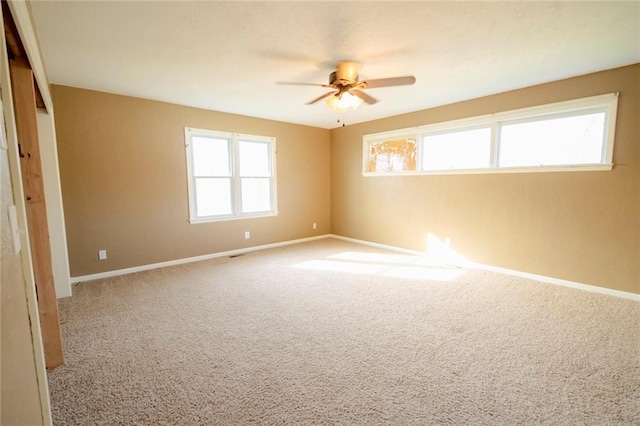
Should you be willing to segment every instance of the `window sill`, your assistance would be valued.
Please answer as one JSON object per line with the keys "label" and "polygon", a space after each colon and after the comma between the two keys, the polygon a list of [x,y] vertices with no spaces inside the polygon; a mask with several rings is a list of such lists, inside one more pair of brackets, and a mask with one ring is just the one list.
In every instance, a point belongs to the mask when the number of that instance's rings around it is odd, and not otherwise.
{"label": "window sill", "polygon": [[273,217],[278,215],[278,212],[267,212],[265,213],[261,213],[249,214],[238,216],[226,216],[210,217],[206,217],[190,218],[189,221],[192,224],[206,223],[215,222],[221,222],[238,220],[259,218],[268,217]]}
{"label": "window sill", "polygon": [[432,175],[450,175],[473,174],[491,174],[514,173],[531,173],[564,172],[606,171],[610,171],[613,167],[613,163],[603,163],[601,164],[587,164],[575,165],[526,167],[500,167],[476,169],[461,169],[439,170],[405,171],[407,172],[363,172],[361,176],[366,177],[401,176]]}

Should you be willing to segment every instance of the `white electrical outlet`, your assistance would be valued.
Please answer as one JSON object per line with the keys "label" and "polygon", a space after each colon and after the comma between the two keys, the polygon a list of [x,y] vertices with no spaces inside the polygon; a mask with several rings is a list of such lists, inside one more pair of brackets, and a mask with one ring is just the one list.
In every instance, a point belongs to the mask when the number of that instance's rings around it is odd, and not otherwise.
{"label": "white electrical outlet", "polygon": [[251,232],[247,231],[245,233],[245,239],[250,239],[250,233]]}
{"label": "white electrical outlet", "polygon": [[317,223],[314,222],[312,225],[313,230],[314,229],[317,229]]}
{"label": "white electrical outlet", "polygon": [[103,260],[107,259],[107,251],[105,250],[99,250],[98,252],[98,256],[99,260]]}

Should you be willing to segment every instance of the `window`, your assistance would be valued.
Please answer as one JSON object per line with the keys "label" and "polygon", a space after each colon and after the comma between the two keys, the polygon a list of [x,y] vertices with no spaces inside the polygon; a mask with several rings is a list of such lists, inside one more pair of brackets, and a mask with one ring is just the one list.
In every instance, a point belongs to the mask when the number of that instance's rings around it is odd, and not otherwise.
{"label": "window", "polygon": [[[363,139],[363,175],[368,176],[411,174],[513,172],[585,170],[611,170],[617,102],[617,94],[604,95],[473,118],[372,135],[365,135]],[[413,141],[409,149],[406,141]]]}
{"label": "window", "polygon": [[185,128],[188,178],[190,222],[200,222],[262,216],[269,216],[277,214],[276,203],[275,171],[275,139],[270,137],[243,135],[188,128]]}
{"label": "window", "polygon": [[370,169],[377,172],[400,171],[416,170],[416,137],[406,137],[395,140],[382,140],[369,143],[369,149]]}
{"label": "window", "polygon": [[489,167],[490,163],[491,133],[491,128],[486,127],[478,129],[454,131],[432,134],[425,134],[422,139],[421,162],[423,170],[477,169]]}
{"label": "window", "polygon": [[596,164],[602,162],[605,115],[604,111],[581,115],[574,115],[567,117],[555,117],[502,125],[500,129],[500,148],[498,162],[500,166],[507,167],[540,166],[572,164]]}

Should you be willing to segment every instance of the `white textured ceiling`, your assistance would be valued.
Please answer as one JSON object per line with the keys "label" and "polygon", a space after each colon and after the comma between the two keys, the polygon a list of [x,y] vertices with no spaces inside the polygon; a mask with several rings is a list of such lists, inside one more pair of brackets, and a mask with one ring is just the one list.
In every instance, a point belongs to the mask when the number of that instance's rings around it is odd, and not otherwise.
{"label": "white textured ceiling", "polygon": [[304,104],[328,90],[321,87],[276,85],[277,81],[326,83],[337,62],[350,59],[362,63],[360,79],[415,75],[416,85],[370,89],[366,92],[381,101],[374,105],[364,105],[342,116],[348,125],[578,75],[640,62],[640,2],[423,2],[333,1],[329,2],[211,1],[33,1],[32,9],[49,80],[53,83],[325,128],[336,128],[338,115],[321,102],[310,106]]}

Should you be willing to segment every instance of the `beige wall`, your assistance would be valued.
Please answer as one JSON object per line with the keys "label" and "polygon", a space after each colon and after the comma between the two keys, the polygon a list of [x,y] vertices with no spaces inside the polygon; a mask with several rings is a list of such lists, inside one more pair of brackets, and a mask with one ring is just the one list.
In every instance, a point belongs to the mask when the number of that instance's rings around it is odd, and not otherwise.
{"label": "beige wall", "polygon": [[[52,89],[55,109],[56,130],[71,273],[73,277],[179,259],[330,233],[330,143],[328,130],[197,109],[152,101],[54,85]],[[279,216],[273,217],[195,224],[189,224],[184,133],[184,126],[276,137],[277,157],[277,186]],[[108,259],[103,261],[97,259],[98,249],[108,250]],[[244,231],[251,231],[251,240],[244,240]],[[319,224],[317,230],[312,229],[312,222]]]}
{"label": "beige wall", "polygon": [[[640,294],[640,65],[626,67],[375,121],[331,130],[331,174],[332,232],[339,235],[422,251],[427,250],[427,235],[431,234],[442,241],[451,237],[451,247],[469,260],[495,266]],[[620,92],[614,154],[614,170],[602,172],[580,172],[384,177],[361,177],[363,135],[607,93]]]}
{"label": "beige wall", "polygon": [[[640,294],[640,150],[638,120],[640,113],[640,64],[361,124],[326,130],[203,110],[61,86],[53,86],[57,134],[71,273],[77,276],[329,233],[417,250],[427,250],[427,234],[451,241],[452,248],[470,261]],[[392,177],[361,177],[362,135],[613,92],[620,92],[613,171]],[[280,213],[278,217],[189,225],[183,131],[184,126],[277,136],[278,195]],[[97,250],[108,249],[108,260],[97,261]],[[245,230],[251,231],[251,240],[243,240]],[[312,221],[319,224],[318,230],[311,230]]]}
{"label": "beige wall", "polygon": [[1,268],[0,345],[2,352],[0,359],[0,425],[38,425],[43,423],[33,342],[31,335],[30,319],[25,288],[26,284],[22,268],[21,256],[13,254],[11,233],[9,227],[7,209],[14,204],[7,152],[5,149],[0,149],[0,170],[1,200],[0,219],[2,243],[1,248]]}

